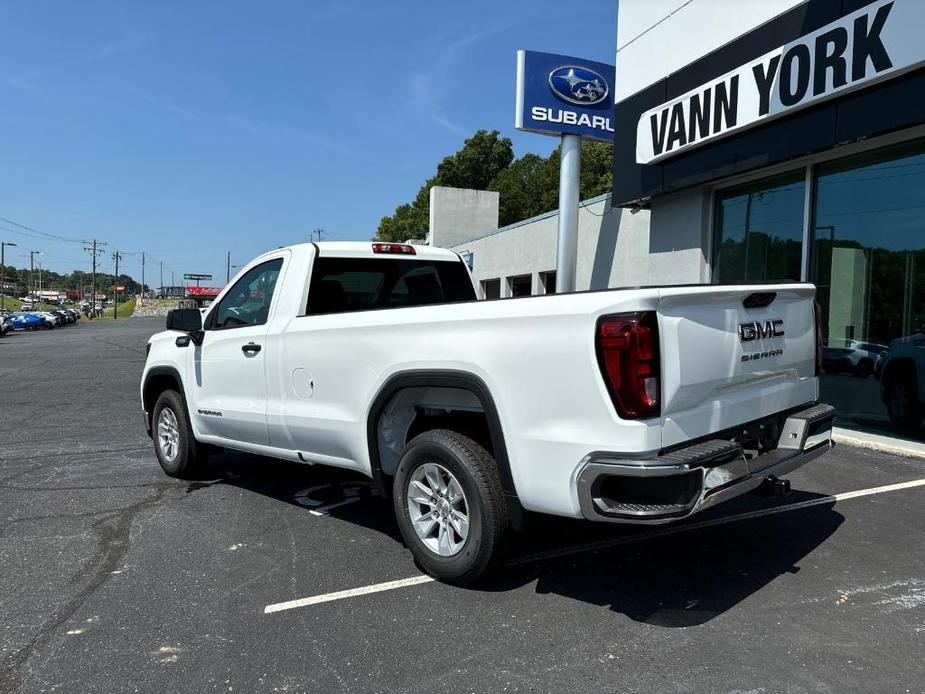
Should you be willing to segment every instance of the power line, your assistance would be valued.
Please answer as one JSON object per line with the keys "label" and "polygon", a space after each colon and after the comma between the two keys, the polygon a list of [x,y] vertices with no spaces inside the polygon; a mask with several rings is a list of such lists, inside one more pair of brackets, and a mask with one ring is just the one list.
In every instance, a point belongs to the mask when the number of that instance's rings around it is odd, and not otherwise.
{"label": "power line", "polygon": [[0,221],[14,226],[23,231],[18,231],[11,229],[6,230],[28,236],[27,232],[39,235],[39,239],[43,237],[50,240],[55,240],[64,242],[83,243],[88,243],[84,240],[66,237],[41,231],[31,227],[19,223],[4,217],[0,217]]}

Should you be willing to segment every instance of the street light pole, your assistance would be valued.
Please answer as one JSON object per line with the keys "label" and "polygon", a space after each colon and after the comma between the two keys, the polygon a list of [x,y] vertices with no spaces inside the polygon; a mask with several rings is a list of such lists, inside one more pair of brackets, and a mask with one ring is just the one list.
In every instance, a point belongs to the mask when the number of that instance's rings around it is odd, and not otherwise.
{"label": "street light pole", "polygon": [[5,288],[5,246],[17,247],[17,243],[7,242],[0,242],[0,309],[4,308],[2,298],[4,296]]}

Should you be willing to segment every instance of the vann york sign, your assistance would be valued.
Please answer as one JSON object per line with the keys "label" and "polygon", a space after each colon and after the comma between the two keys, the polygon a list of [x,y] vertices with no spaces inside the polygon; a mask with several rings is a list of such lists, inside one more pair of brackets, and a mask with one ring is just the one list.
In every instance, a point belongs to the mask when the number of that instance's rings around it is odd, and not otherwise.
{"label": "vann york sign", "polygon": [[800,38],[683,95],[642,114],[637,125],[636,162],[642,164],[653,163],[715,139],[790,113],[854,89],[900,75],[925,63],[925,0],[880,0]]}

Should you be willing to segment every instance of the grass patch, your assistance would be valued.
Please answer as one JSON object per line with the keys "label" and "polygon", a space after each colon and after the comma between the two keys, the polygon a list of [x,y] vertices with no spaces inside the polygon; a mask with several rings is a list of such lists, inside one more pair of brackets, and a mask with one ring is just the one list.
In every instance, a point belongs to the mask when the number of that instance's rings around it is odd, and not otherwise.
{"label": "grass patch", "polygon": [[[124,318],[131,317],[134,312],[136,301],[134,297],[130,299],[119,303],[116,311],[118,318]],[[113,308],[110,306],[105,308],[102,317],[94,318],[93,321],[104,320],[113,320]],[[82,322],[91,322],[82,318]]]}
{"label": "grass patch", "polygon": [[[0,309],[19,312],[23,304],[21,299],[4,295],[0,297]],[[117,311],[118,318],[127,318],[132,316],[134,312],[136,301],[134,297],[118,304]],[[103,316],[93,320],[113,320],[113,311],[111,305],[104,310]],[[59,307],[44,303],[38,303],[35,310],[40,311],[48,311]],[[80,322],[88,322],[82,313]],[[68,306],[68,308],[78,308],[73,306]]]}
{"label": "grass patch", "polygon": [[[11,311],[19,312],[23,304],[23,302],[18,298],[4,295],[0,297],[0,309]],[[45,311],[58,307],[42,302],[36,303],[36,310],[41,311]]]}

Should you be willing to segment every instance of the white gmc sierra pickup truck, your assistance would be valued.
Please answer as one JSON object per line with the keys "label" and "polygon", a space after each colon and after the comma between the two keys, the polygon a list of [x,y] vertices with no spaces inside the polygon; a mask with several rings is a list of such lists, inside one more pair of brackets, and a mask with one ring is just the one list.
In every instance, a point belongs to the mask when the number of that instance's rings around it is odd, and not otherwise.
{"label": "white gmc sierra pickup truck", "polygon": [[145,422],[162,469],[171,476],[185,477],[216,446],[294,461],[348,468],[369,476],[377,493],[391,495],[403,538],[422,569],[443,580],[461,583],[475,580],[502,558],[524,510],[598,521],[661,523],[680,519],[751,490],[787,491],[781,476],[831,449],[832,407],[818,403],[819,342],[812,284],[635,288],[483,301],[463,259],[450,251],[412,244],[358,243],[303,244],[271,251],[245,266],[204,314],[192,309],[170,312],[166,331],[152,336],[140,387]]}

